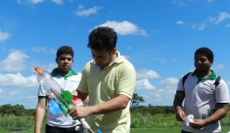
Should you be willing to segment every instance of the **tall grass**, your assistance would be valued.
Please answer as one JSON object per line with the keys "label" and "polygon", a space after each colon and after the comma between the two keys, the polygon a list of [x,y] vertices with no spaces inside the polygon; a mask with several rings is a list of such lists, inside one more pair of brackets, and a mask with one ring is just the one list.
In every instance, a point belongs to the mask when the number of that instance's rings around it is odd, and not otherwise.
{"label": "tall grass", "polygon": [[132,114],[131,128],[151,128],[153,127],[157,128],[174,127],[178,127],[180,126],[180,122],[176,121],[175,118],[174,114],[162,114],[152,115],[148,113],[144,114],[138,113],[136,114]]}
{"label": "tall grass", "polygon": [[34,118],[30,116],[17,116],[11,115],[7,116],[5,115],[1,117],[0,122],[0,127],[3,128],[14,131],[14,130],[16,131],[21,130],[25,130],[30,128],[33,127],[34,123]]}
{"label": "tall grass", "polygon": [[[175,114],[160,114],[152,115],[148,113],[144,114],[138,113],[136,113],[131,115],[132,120],[131,123],[131,133],[176,133],[180,132],[181,123],[176,121],[175,116]],[[0,133],[32,133],[34,128],[34,116],[18,116],[11,115],[7,116],[1,116],[0,119]],[[225,118],[221,120],[222,126],[223,126],[222,133],[227,133],[230,129],[230,112]],[[45,122],[43,122],[42,133],[44,132],[44,128]]]}
{"label": "tall grass", "polygon": [[[4,115],[0,117],[0,132],[3,133],[15,133],[13,132],[22,133],[32,133],[34,128],[34,117],[32,116],[22,116],[8,115]],[[44,124],[46,123],[43,123],[43,127],[44,129]],[[42,131],[44,130],[43,128]]]}

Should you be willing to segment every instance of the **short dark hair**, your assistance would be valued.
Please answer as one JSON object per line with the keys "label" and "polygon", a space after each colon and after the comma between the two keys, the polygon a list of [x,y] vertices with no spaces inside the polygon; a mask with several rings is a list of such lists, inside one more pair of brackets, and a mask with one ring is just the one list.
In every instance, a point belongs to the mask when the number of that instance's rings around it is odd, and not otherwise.
{"label": "short dark hair", "polygon": [[200,48],[195,51],[194,57],[195,59],[198,54],[203,54],[207,57],[210,62],[213,62],[214,58],[214,54],[213,54],[212,50],[206,47],[202,47]]}
{"label": "short dark hair", "polygon": [[104,26],[100,26],[102,27],[98,27],[93,30],[92,31],[89,36],[88,41],[89,41],[87,46],[92,49],[97,50],[103,50],[112,51],[116,46],[117,39],[117,35],[115,31],[112,28]]}
{"label": "short dark hair", "polygon": [[74,57],[74,52],[72,48],[73,47],[67,46],[63,46],[59,47],[59,49],[57,51],[56,55],[57,59],[60,55],[65,54],[69,54],[73,57],[72,58]]}

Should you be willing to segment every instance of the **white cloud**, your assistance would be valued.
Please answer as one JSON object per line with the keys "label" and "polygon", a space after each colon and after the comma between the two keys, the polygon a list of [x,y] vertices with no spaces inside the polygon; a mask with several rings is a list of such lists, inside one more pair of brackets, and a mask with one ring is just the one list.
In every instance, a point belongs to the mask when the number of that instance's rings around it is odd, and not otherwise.
{"label": "white cloud", "polygon": [[164,59],[160,59],[160,63],[162,64],[166,64],[168,62]]}
{"label": "white cloud", "polygon": [[46,0],[17,0],[17,3],[22,4],[38,4],[44,2]]}
{"label": "white cloud", "polygon": [[218,16],[216,17],[209,17],[209,21],[215,23],[213,24],[218,24],[224,21],[225,20],[230,18],[230,14],[229,14],[225,12],[220,12]]}
{"label": "white cloud", "polygon": [[176,0],[172,0],[171,3],[177,6],[186,6],[187,4],[181,1]]}
{"label": "white cloud", "polygon": [[[7,98],[4,98],[4,100],[5,101],[9,101],[7,99],[8,97],[12,97],[13,96],[14,97],[19,95],[20,93],[16,91],[11,91],[5,92],[7,91],[2,91],[1,93],[0,91],[0,96],[2,96],[3,98],[3,96]],[[3,101],[3,99],[1,99],[0,100]]]}
{"label": "white cloud", "polygon": [[160,81],[161,84],[165,86],[165,88],[176,88],[176,87],[178,83],[178,79],[174,77],[169,77],[171,78],[167,78],[165,79]]}
{"label": "white cloud", "polygon": [[32,96],[26,96],[25,99],[31,100],[32,99],[36,99],[38,97],[34,95]]}
{"label": "white cloud", "polygon": [[225,69],[225,66],[223,64],[219,64],[213,67],[214,70],[218,70]]}
{"label": "white cloud", "polygon": [[30,1],[34,4],[37,4],[43,2],[45,0],[32,0]]}
{"label": "white cloud", "polygon": [[208,0],[208,3],[210,3],[214,1],[215,0]]}
{"label": "white cloud", "polygon": [[149,79],[143,78],[145,79],[137,80],[136,85],[136,89],[150,89],[151,90],[155,88],[149,81]]}
{"label": "white cloud", "polygon": [[8,94],[8,96],[15,96],[19,95],[19,92],[14,91],[10,91]]}
{"label": "white cloud", "polygon": [[225,27],[230,27],[230,24],[226,24]]}
{"label": "white cloud", "polygon": [[1,68],[0,71],[13,72],[18,72],[23,71],[26,67],[26,59],[30,58],[24,53],[18,50],[14,50],[16,51],[12,51],[8,56],[8,57],[1,61],[0,60],[0,64]]}
{"label": "white cloud", "polygon": [[139,29],[139,27],[132,23],[125,20],[126,21],[121,22],[113,21],[108,21],[105,23],[99,26],[107,26],[113,28],[118,34],[123,35],[135,34],[139,34],[142,35],[147,36],[147,34],[145,30]]}
{"label": "white cloud", "polygon": [[0,87],[3,88],[3,87],[6,88],[14,87],[17,88],[34,88],[38,87],[38,82],[37,84],[36,76],[34,75],[32,75],[28,77],[24,77],[22,74],[18,73],[16,74],[0,74]]}
{"label": "white cloud", "polygon": [[[230,80],[226,80],[227,85],[230,86]],[[229,93],[230,93],[230,92],[229,91]]]}
{"label": "white cloud", "polygon": [[2,42],[10,38],[11,35],[7,32],[0,32],[0,42]]}
{"label": "white cloud", "polygon": [[146,102],[145,103],[145,104],[160,105],[169,105],[171,106],[173,102],[174,96],[176,91],[175,89],[177,88],[155,88],[157,89],[149,90],[143,97]]}
{"label": "white cloud", "polygon": [[58,4],[62,4],[63,2],[63,0],[51,0],[55,3]]}
{"label": "white cloud", "polygon": [[74,15],[81,16],[88,16],[94,14],[96,14],[100,8],[96,6],[95,6],[91,8],[85,9],[83,5],[80,5],[77,10],[78,11],[73,12],[76,14]]}
{"label": "white cloud", "polygon": [[[230,14],[225,12],[220,12],[218,16],[216,17],[207,17],[209,18],[200,23],[196,24],[193,25],[192,28],[198,30],[202,31],[203,30],[209,26],[209,25],[213,25],[213,24],[217,25],[228,19],[230,19]],[[225,27],[227,27],[226,24]]]}
{"label": "white cloud", "polygon": [[48,64],[42,65],[41,64],[40,68],[49,72],[51,72],[53,69],[57,67],[57,66],[56,62],[52,62],[54,63],[51,63],[47,65]]}
{"label": "white cloud", "polygon": [[209,26],[204,22],[201,23],[197,24],[194,24],[192,27],[192,28],[198,30],[202,31],[203,30]]}
{"label": "white cloud", "polygon": [[158,78],[159,76],[160,75],[156,72],[152,70],[140,70],[136,72],[137,76],[137,79],[146,78]]}
{"label": "white cloud", "polygon": [[180,20],[179,19],[176,23],[176,24],[181,25],[185,24],[184,21]]}
{"label": "white cloud", "polygon": [[48,54],[53,53],[51,54],[56,54],[56,51],[58,50],[54,49],[47,49],[47,47],[33,47],[29,48],[30,51],[38,53],[43,53]]}

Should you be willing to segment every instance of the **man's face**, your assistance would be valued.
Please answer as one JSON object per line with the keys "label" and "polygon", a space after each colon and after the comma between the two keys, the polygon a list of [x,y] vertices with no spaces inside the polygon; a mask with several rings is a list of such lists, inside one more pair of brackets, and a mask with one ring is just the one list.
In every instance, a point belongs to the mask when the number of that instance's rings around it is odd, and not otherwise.
{"label": "man's face", "polygon": [[61,73],[65,75],[66,74],[68,73],[72,66],[73,62],[73,56],[72,58],[71,54],[64,54],[60,55],[56,60],[57,65],[58,63],[58,68]]}
{"label": "man's face", "polygon": [[102,68],[103,68],[110,64],[113,60],[113,55],[114,55],[116,50],[114,48],[114,50],[110,52],[105,50],[94,50],[92,49],[91,51],[93,59],[95,60],[96,65],[97,65]]}
{"label": "man's face", "polygon": [[195,66],[197,70],[204,71],[209,70],[212,65],[213,62],[210,62],[207,57],[203,54],[197,54],[195,58]]}

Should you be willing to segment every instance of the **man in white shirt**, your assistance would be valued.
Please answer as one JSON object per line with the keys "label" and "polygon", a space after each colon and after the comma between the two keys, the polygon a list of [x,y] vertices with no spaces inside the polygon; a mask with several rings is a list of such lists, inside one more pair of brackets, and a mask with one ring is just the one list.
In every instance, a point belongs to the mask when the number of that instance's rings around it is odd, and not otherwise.
{"label": "man in white shirt", "polygon": [[[228,87],[224,80],[220,78],[218,79],[219,76],[216,75],[213,70],[210,69],[213,63],[213,57],[214,57],[213,53],[210,49],[205,47],[200,47],[202,48],[197,49],[194,56],[196,70],[193,72],[188,74],[186,80],[185,78],[181,78],[178,84],[177,91],[175,95],[174,104],[173,102],[176,113],[176,117],[178,121],[184,121],[186,117],[191,116],[195,117],[188,123],[184,122],[182,125],[182,129],[181,133],[221,133],[221,127],[219,120],[226,116],[228,111],[229,95]],[[184,99],[184,109],[181,107]]]}
{"label": "man in white shirt", "polygon": [[[35,130],[35,133],[40,133],[42,123],[47,109],[46,124],[46,133],[83,133],[83,127],[81,123],[77,120],[73,120],[71,116],[69,115],[65,116],[62,112],[55,114],[51,112],[53,111],[49,109],[56,104],[57,104],[55,100],[48,98],[47,99],[47,94],[45,90],[42,86],[39,86],[38,95],[38,102],[36,108]],[[56,56],[56,62],[58,66],[51,73],[53,79],[65,90],[67,90],[71,92],[75,90],[79,83],[81,78],[81,74],[75,72],[71,69],[74,59],[74,52],[72,48],[68,46],[61,46],[58,50]],[[78,129],[80,130],[75,130]]]}

